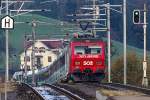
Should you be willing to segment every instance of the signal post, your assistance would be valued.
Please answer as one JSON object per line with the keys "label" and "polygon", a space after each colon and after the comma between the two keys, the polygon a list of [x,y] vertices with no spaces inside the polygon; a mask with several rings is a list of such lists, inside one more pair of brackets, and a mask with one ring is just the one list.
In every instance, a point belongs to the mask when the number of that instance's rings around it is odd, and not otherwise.
{"label": "signal post", "polygon": [[6,9],[6,15],[5,13],[6,16],[2,18],[1,23],[1,28],[5,30],[6,42],[5,47],[6,45],[6,58],[5,65],[6,63],[5,77],[5,100],[7,100],[8,99],[7,94],[7,89],[8,91],[7,85],[9,81],[9,30],[14,28],[14,19],[9,16],[9,4],[8,6],[9,2],[8,0],[5,1]]}
{"label": "signal post", "polygon": [[[147,57],[146,44],[146,40],[147,36],[146,38],[147,30],[147,11],[146,4],[144,4],[144,10],[134,10],[133,13],[133,23],[135,24],[139,24],[143,25],[144,35],[144,52],[143,67],[143,73],[142,86],[147,87],[148,87],[148,83],[147,72]],[[141,17],[140,19],[141,15],[140,12],[144,11],[142,12],[144,12],[144,21],[142,24],[141,19]]]}
{"label": "signal post", "polygon": [[144,33],[144,55],[143,68],[143,79],[142,84],[143,86],[148,87],[148,80],[146,72],[147,72],[147,57],[146,53],[147,55],[146,48],[146,41],[147,27],[147,17],[146,19],[147,15],[147,11],[146,4],[144,4],[144,21],[143,25]]}

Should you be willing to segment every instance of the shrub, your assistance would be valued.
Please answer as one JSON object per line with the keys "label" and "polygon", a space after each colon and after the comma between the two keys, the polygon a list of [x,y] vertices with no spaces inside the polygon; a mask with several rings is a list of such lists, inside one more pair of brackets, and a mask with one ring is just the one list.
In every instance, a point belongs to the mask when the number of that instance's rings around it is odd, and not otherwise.
{"label": "shrub", "polygon": [[[127,54],[127,82],[128,84],[141,85],[142,81],[143,72],[142,63],[143,60],[138,57],[137,56],[134,52],[131,52]],[[124,75],[123,76],[124,70],[123,72],[124,68],[123,61],[123,56],[120,56],[120,57],[116,59],[114,63],[112,65],[112,81],[114,82],[123,83],[123,79]]]}

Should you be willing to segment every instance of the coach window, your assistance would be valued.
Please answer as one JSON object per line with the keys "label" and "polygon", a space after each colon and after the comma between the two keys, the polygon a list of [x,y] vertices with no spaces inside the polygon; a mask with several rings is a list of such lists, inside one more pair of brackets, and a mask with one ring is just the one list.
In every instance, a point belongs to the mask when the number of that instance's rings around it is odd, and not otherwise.
{"label": "coach window", "polygon": [[51,56],[48,56],[48,62],[52,62],[52,60]]}

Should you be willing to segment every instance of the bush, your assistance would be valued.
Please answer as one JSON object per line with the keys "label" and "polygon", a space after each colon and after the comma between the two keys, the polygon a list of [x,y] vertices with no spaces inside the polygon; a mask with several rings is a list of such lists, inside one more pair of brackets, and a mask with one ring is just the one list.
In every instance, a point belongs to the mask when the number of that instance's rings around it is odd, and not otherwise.
{"label": "bush", "polygon": [[[133,52],[131,52],[127,54],[127,83],[130,84],[137,85],[141,85],[142,81],[143,72],[142,63],[143,60],[138,58],[136,54]],[[112,81],[114,82],[123,83],[123,76],[124,78],[123,72],[124,68],[123,61],[123,56],[120,56],[120,57],[116,59],[114,63],[112,65]]]}

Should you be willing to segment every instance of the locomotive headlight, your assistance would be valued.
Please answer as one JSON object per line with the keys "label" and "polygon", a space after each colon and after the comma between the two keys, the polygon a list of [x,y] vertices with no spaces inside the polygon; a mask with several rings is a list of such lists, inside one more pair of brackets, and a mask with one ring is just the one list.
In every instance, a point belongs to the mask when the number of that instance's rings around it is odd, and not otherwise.
{"label": "locomotive headlight", "polygon": [[100,61],[96,62],[96,65],[102,65],[102,63],[103,62]]}
{"label": "locomotive headlight", "polygon": [[75,61],[75,65],[80,65],[80,62],[79,61]]}

